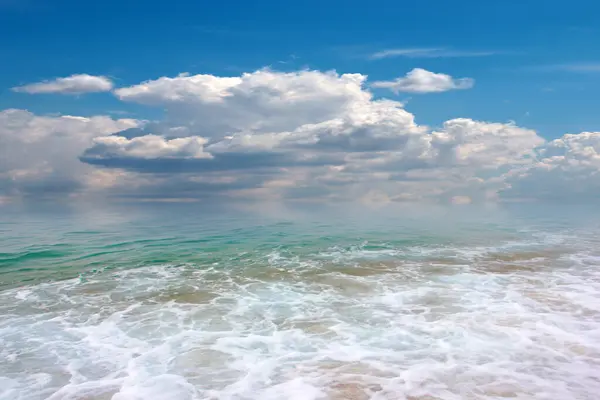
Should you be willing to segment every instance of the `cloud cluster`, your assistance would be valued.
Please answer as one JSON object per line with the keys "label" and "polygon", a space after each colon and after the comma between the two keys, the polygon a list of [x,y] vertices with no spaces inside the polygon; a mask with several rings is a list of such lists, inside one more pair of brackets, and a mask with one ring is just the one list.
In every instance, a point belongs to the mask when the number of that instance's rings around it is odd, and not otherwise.
{"label": "cloud cluster", "polygon": [[419,68],[415,68],[404,76],[391,81],[379,81],[372,83],[371,87],[378,88],[383,88],[388,89],[395,93],[403,92],[412,93],[432,93],[443,92],[451,90],[469,89],[474,86],[474,80],[470,78],[463,78],[455,79],[451,76],[446,74],[432,72]]}
{"label": "cloud cluster", "polygon": [[[247,194],[258,194],[263,196],[347,198],[385,191],[390,198],[407,200],[434,197],[453,196],[458,188],[472,191],[485,185],[477,175],[505,165],[516,164],[542,142],[535,132],[508,124],[495,124],[462,119],[450,120],[438,131],[416,124],[413,114],[405,110],[402,103],[385,99],[377,99],[365,88],[367,77],[359,74],[338,74],[334,72],[302,71],[286,73],[262,70],[237,77],[218,77],[210,75],[181,75],[174,78],[163,78],[116,90],[116,95],[123,100],[167,109],[166,126],[148,127],[137,139],[162,137],[164,147],[172,136],[182,135],[203,140],[202,157],[153,157],[153,152],[134,154],[125,150],[135,139],[119,137],[109,149],[105,143],[107,138],[100,138],[83,154],[82,160],[93,165],[154,174],[161,172],[227,177],[228,183]],[[418,71],[409,75],[422,92],[463,85],[446,75]],[[210,192],[204,181],[203,190]],[[223,190],[223,181],[216,187]]]}
{"label": "cloud cluster", "polygon": [[550,142],[540,149],[536,161],[521,168],[509,171],[506,175],[506,180],[510,185],[505,194],[509,197],[525,198],[530,200],[586,201],[600,197],[600,132],[584,132],[579,134],[567,134],[560,138]]}
{"label": "cloud cluster", "polygon": [[94,76],[86,74],[76,74],[67,77],[35,83],[29,84],[23,86],[15,87],[12,90],[16,92],[20,92],[32,94],[48,94],[53,93],[74,95],[78,94],[98,92],[107,92],[113,90],[113,82],[105,76]]}
{"label": "cloud cluster", "polygon": [[[7,110],[0,113],[0,148],[12,150],[0,162],[0,196],[4,198],[61,192],[68,194],[101,193],[115,197],[196,199],[201,198],[284,199],[390,201],[440,201],[458,204],[519,198],[547,199],[570,193],[588,194],[600,188],[600,133],[570,134],[547,144],[535,131],[507,123],[496,123],[460,118],[449,120],[437,129],[419,125],[401,102],[373,97],[364,75],[314,71],[280,72],[260,70],[234,77],[183,74],[172,78],[164,77],[113,91],[120,100],[165,109],[165,120],[148,122],[104,117],[41,117],[22,110]],[[444,75],[416,69],[393,84],[415,91],[434,92],[469,84]]]}

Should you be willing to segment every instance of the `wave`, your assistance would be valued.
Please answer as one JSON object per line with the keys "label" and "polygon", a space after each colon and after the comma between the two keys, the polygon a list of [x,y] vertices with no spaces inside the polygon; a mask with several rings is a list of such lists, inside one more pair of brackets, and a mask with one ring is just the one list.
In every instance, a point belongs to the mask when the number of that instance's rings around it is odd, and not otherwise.
{"label": "wave", "polygon": [[[77,278],[0,291],[0,399],[66,399],[87,398],[138,399],[222,399],[245,398],[278,399],[370,398],[374,399],[429,398],[445,399],[547,398],[593,398],[600,388],[596,373],[600,360],[600,264],[590,251],[542,257],[548,267],[549,260],[565,262],[560,268],[520,269],[507,274],[492,270],[481,273],[479,264],[433,264],[428,261],[402,261],[403,254],[380,249],[361,249],[360,245],[314,253],[315,258],[303,257],[284,251],[252,256],[255,263],[228,268],[222,265],[172,264],[101,270]],[[532,265],[541,262],[538,254],[530,251],[517,258],[496,257],[496,262]],[[358,263],[331,263],[339,254]]]}

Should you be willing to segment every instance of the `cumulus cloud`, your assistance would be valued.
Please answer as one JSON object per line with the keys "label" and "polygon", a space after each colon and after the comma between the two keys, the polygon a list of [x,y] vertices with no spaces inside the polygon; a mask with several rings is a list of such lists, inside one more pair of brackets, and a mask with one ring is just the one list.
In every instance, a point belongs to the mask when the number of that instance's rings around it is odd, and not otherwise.
{"label": "cumulus cloud", "polygon": [[[253,181],[243,193],[278,195],[297,198],[301,197],[350,198],[363,195],[366,188],[376,193],[390,192],[392,200],[415,200],[423,197],[460,196],[462,191],[488,190],[483,188],[489,182],[494,189],[500,185],[480,176],[503,166],[518,164],[543,141],[534,131],[507,124],[479,122],[468,119],[457,119],[446,122],[438,131],[416,124],[414,115],[405,110],[402,103],[385,99],[376,99],[366,88],[366,77],[358,74],[338,74],[334,72],[304,71],[289,73],[261,70],[239,77],[218,77],[207,75],[165,77],[115,91],[121,99],[167,108],[167,125],[155,125],[152,130],[130,130],[114,137],[97,139],[81,158],[84,162],[100,166],[153,174],[164,172],[186,174],[245,173],[235,179],[237,187],[244,187],[242,181]],[[169,137],[203,137],[201,157],[191,157],[186,153],[170,156],[153,152],[144,146],[137,147],[137,154],[123,150],[141,138],[164,145]]]}
{"label": "cumulus cloud", "polygon": [[305,123],[290,131],[259,133],[244,131],[232,135],[209,146],[208,150],[225,151],[234,149],[240,151],[247,151],[255,149],[272,150],[292,150],[296,151],[305,150],[321,151],[329,153],[338,152],[361,152],[383,150],[390,150],[404,146],[411,137],[416,137],[424,133],[427,129],[417,125],[414,120],[414,116],[402,108],[402,104],[394,101],[368,99],[349,106],[335,118],[316,123]]}
{"label": "cumulus cloud", "polygon": [[165,77],[130,87],[118,89],[114,92],[120,100],[165,108],[168,112],[168,123],[172,125],[194,126],[195,135],[207,137],[226,136],[240,131],[267,132],[292,130],[305,123],[316,123],[329,120],[345,113],[348,108],[357,103],[364,103],[371,99],[371,94],[363,90],[362,86],[367,77],[360,74],[345,74],[339,75],[334,72],[304,71],[282,73],[265,70],[261,70],[251,73],[245,73],[238,77],[220,77],[209,75],[180,75],[174,78]]}
{"label": "cumulus cloud", "polygon": [[75,74],[68,77],[61,78],[29,84],[23,86],[15,87],[12,90],[16,92],[20,92],[32,94],[47,94],[52,93],[73,95],[86,93],[99,92],[107,92],[113,89],[113,82],[105,76],[94,76],[86,74]]}
{"label": "cumulus cloud", "polygon": [[[203,146],[207,143],[207,139],[194,136],[169,140],[157,135],[145,135],[140,137],[135,137],[131,139],[121,136],[116,136],[100,137],[93,139],[93,149],[100,152],[105,156],[114,157],[125,157],[149,159],[176,158],[180,159],[197,158],[213,158],[210,154],[205,152]],[[93,154],[90,151],[88,155]]]}
{"label": "cumulus cloud", "polygon": [[535,162],[520,168],[508,171],[505,178],[509,186],[502,192],[505,197],[530,199],[577,200],[596,199],[600,197],[600,132],[584,132],[579,134],[567,134],[560,138],[552,141],[539,149]]}
{"label": "cumulus cloud", "polygon": [[543,144],[544,140],[533,130],[518,127],[513,123],[506,124],[481,122],[463,118],[446,121],[441,130],[432,132],[432,145],[436,150],[438,163],[446,165],[474,165],[480,168],[496,168],[502,166],[529,163],[530,157],[534,155],[534,149]]}
{"label": "cumulus cloud", "polygon": [[[401,103],[388,100],[374,100],[372,94],[362,87],[366,77],[358,74],[337,74],[333,72],[303,71],[292,73],[283,73],[261,70],[238,78],[221,78],[202,75],[160,79],[116,91],[123,99],[166,107],[168,114],[167,120],[175,124],[186,124],[176,130],[191,136],[206,135],[207,141],[203,150],[211,156],[211,160],[179,160],[176,166],[174,160],[157,159],[151,160],[147,157],[128,157],[124,154],[110,153],[103,144],[97,141],[82,157],[85,162],[111,167],[129,168],[139,171],[156,171],[157,166],[186,172],[269,168],[310,167],[344,164],[348,153],[385,151],[406,146],[409,142],[418,141],[427,128],[416,125],[413,115],[406,111]],[[167,133],[163,127],[156,126],[156,131],[148,134],[167,136],[172,135],[172,128]]]}
{"label": "cumulus cloud", "polygon": [[469,196],[476,200],[486,201],[492,198],[496,192],[506,186],[500,176],[508,169],[515,168],[532,162],[531,157],[536,147],[541,145],[545,142],[532,130],[521,128],[512,124],[490,123],[461,118],[447,121],[441,129],[414,134],[399,146],[372,153],[362,152],[346,158],[347,163],[312,180],[325,183],[327,187],[351,186],[357,194],[367,187],[387,192],[392,200],[403,201],[415,201],[425,198],[450,199],[456,196]]}
{"label": "cumulus cloud", "polygon": [[412,93],[430,93],[443,92],[451,90],[468,89],[474,87],[474,80],[471,78],[460,78],[456,79],[449,75],[441,73],[435,73],[419,68],[415,68],[404,76],[391,81],[376,81],[370,85],[375,88],[383,88],[388,89],[395,93],[403,92]]}
{"label": "cumulus cloud", "polygon": [[517,198],[546,199],[553,196],[592,193],[600,188],[600,133],[570,134],[547,144],[535,131],[513,124],[454,118],[435,128],[417,124],[413,115],[400,102],[373,97],[364,75],[314,71],[281,72],[260,70],[232,77],[205,75],[165,77],[114,91],[121,100],[166,109],[164,120],[148,122],[99,116],[87,118],[67,116],[53,117],[37,116],[23,110],[5,110],[0,113],[0,148],[11,150],[0,159],[0,197],[48,195],[91,193],[138,200],[149,199],[248,198],[334,201],[359,200],[367,203],[433,201],[461,204]]}
{"label": "cumulus cloud", "polygon": [[9,109],[0,111],[0,147],[2,155],[0,159],[0,196],[25,196],[40,197],[74,193],[87,187],[86,179],[94,174],[94,169],[79,162],[78,157],[91,144],[94,137],[102,136],[138,125],[138,121],[127,119],[115,120],[105,116],[97,116],[88,118],[71,116],[37,116],[25,110]]}

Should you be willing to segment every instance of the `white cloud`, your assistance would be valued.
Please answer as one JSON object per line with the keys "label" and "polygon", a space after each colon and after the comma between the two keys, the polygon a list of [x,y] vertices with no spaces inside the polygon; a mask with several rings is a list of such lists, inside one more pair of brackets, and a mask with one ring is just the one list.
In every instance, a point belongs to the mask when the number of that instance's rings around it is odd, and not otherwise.
{"label": "white cloud", "polygon": [[330,186],[337,186],[343,184],[356,186],[357,193],[363,191],[365,187],[386,190],[390,198],[403,201],[427,198],[436,198],[450,200],[455,196],[465,196],[482,201],[490,198],[489,191],[494,192],[504,188],[505,182],[500,178],[506,169],[516,168],[533,162],[530,156],[534,154],[534,149],[545,142],[534,131],[518,127],[513,124],[489,123],[464,118],[447,121],[440,130],[411,135],[411,139],[396,147],[389,147],[387,151],[380,151],[375,154],[359,153],[346,159],[347,163],[338,169],[325,171],[319,178]]}
{"label": "white cloud", "polygon": [[285,73],[261,70],[235,77],[205,75],[166,77],[117,90],[116,95],[123,99],[166,109],[165,120],[150,123],[100,116],[87,118],[69,116],[51,117],[37,116],[23,110],[0,111],[0,195],[5,200],[20,196],[101,194],[136,199],[188,199],[209,198],[314,199],[330,201],[359,200],[369,203],[440,201],[459,204],[519,198],[546,198],[600,195],[600,133],[571,134],[547,144],[535,131],[509,123],[497,123],[461,118],[452,119],[435,129],[417,124],[414,117],[400,102],[375,98],[367,88],[365,75],[312,71]]}
{"label": "white cloud", "polygon": [[[93,164],[111,168],[127,168],[138,172],[155,173],[161,171],[195,174],[245,172],[234,181],[243,187],[250,180],[252,184],[240,193],[264,194],[295,197],[312,196],[351,198],[362,195],[366,189],[379,193],[388,189],[392,199],[416,199],[429,196],[457,195],[452,190],[481,190],[487,181],[478,175],[481,170],[487,174],[501,166],[523,163],[522,159],[543,141],[532,131],[509,124],[498,124],[459,119],[448,121],[438,132],[416,124],[413,115],[404,109],[402,103],[384,99],[376,100],[364,86],[366,77],[354,74],[342,75],[312,71],[285,73],[263,70],[237,77],[191,76],[181,75],[175,78],[163,78],[116,91],[124,99],[167,108],[167,121],[177,125],[178,136],[196,137],[201,133],[206,139],[201,151],[203,157],[194,161],[186,157],[150,157],[147,148],[140,148],[137,155],[122,149],[133,142],[125,137],[99,138],[86,152],[83,159]],[[163,139],[140,132],[140,137],[162,142],[173,135],[173,127],[154,130],[154,135],[161,134]],[[119,143],[118,149],[108,149],[104,142]]]}
{"label": "white cloud", "polygon": [[161,136],[151,134],[130,139],[120,136],[112,136],[98,137],[93,139],[93,145],[96,149],[101,151],[103,156],[108,157],[125,157],[149,159],[170,158],[186,159],[187,158],[213,158],[210,154],[205,152],[203,147],[207,143],[207,139],[200,137],[193,136],[182,138],[178,138],[169,140]]}
{"label": "white cloud", "polygon": [[507,197],[525,198],[529,199],[578,200],[582,201],[600,198],[600,132],[585,132],[578,134],[567,134],[560,138],[552,141],[538,150],[538,155],[534,163],[507,172],[505,178],[509,186],[503,193]]}
{"label": "white cloud", "polygon": [[412,114],[403,109],[401,103],[387,100],[363,101],[346,108],[339,116],[322,122],[302,124],[292,131],[257,133],[249,131],[242,131],[208,146],[208,150],[223,151],[275,150],[296,149],[299,153],[303,150],[308,151],[341,152],[389,150],[405,146],[407,141],[413,138],[422,137],[427,128],[416,125]]}
{"label": "white cloud", "polygon": [[111,80],[103,76],[94,76],[86,74],[75,74],[68,77],[58,78],[52,80],[29,84],[13,88],[12,91],[21,92],[32,94],[46,94],[50,93],[67,94],[73,95],[78,94],[97,92],[106,92],[112,90],[113,84]]}
{"label": "white cloud", "polygon": [[174,78],[164,77],[158,79],[154,81],[149,81],[130,87],[116,89],[115,94],[122,100],[129,101],[133,101],[145,104],[155,104],[158,102],[180,102],[196,100],[207,102],[217,102],[230,95],[227,90],[232,88],[242,83],[242,79],[237,77],[225,78],[218,77],[211,75],[191,75],[184,73]]}
{"label": "white cloud", "polygon": [[375,88],[383,88],[388,89],[395,93],[403,92],[414,93],[428,93],[443,92],[451,90],[464,89],[468,89],[474,87],[474,80],[470,78],[462,78],[456,79],[449,75],[445,74],[432,72],[419,68],[415,68],[404,76],[391,81],[380,81],[374,82],[370,85]]}
{"label": "white cloud", "polygon": [[395,48],[391,49],[386,49],[371,54],[369,58],[374,60],[397,57],[416,58],[448,58],[471,57],[479,57],[490,56],[499,53],[490,51],[470,51],[456,50],[444,48]]}
{"label": "white cloud", "polygon": [[38,116],[26,110],[14,109],[0,110],[0,138],[29,143],[38,142],[48,139],[56,139],[67,138],[88,143],[91,137],[110,134],[116,131],[139,126],[139,121],[132,119],[115,119],[105,116],[84,117],[67,115],[59,116]]}
{"label": "white cloud", "polygon": [[553,163],[566,164],[570,166],[592,166],[598,168],[600,167],[600,132],[585,132],[578,134],[566,134],[561,138],[551,141],[541,153],[545,156],[543,160],[547,160]]}
{"label": "white cloud", "polygon": [[126,88],[116,89],[115,93],[121,100],[166,108],[168,112],[168,122],[173,125],[197,126],[195,134],[199,136],[225,136],[239,131],[266,132],[292,130],[305,123],[316,123],[328,120],[344,114],[347,109],[355,104],[371,101],[371,94],[361,88],[367,76],[359,74],[347,74],[339,75],[334,72],[304,71],[282,73],[265,70],[261,70],[251,73],[246,73],[238,77],[220,77],[209,75],[180,75],[174,78],[165,77]]}
{"label": "white cloud", "polygon": [[445,122],[442,130],[432,132],[432,145],[436,150],[439,164],[462,165],[475,165],[479,168],[495,168],[505,165],[511,165],[529,162],[527,157],[534,155],[534,149],[545,142],[534,130],[517,127],[514,123],[503,124],[474,121],[470,119],[461,118]]}
{"label": "white cloud", "polygon": [[9,109],[0,111],[0,195],[11,196],[51,196],[57,192],[69,193],[85,188],[87,176],[95,170],[78,160],[79,155],[92,144],[93,138],[137,126],[139,122],[129,119],[115,120],[105,116],[86,117],[63,116],[51,117],[37,116],[25,110]]}

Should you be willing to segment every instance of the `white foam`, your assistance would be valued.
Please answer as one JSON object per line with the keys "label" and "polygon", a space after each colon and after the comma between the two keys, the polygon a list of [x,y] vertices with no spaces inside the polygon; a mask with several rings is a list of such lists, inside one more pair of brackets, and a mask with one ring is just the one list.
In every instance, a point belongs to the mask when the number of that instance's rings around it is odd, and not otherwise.
{"label": "white foam", "polygon": [[[99,399],[127,400],[150,399],[403,399],[429,396],[438,399],[592,399],[600,390],[600,272],[597,254],[592,251],[561,257],[561,268],[548,268],[549,259],[532,258],[518,261],[523,267],[547,266],[542,270],[524,268],[505,273],[484,270],[489,261],[475,259],[452,270],[428,271],[428,263],[402,262],[402,251],[388,252],[383,255],[398,257],[398,264],[365,276],[348,275],[338,271],[330,271],[318,260],[272,252],[260,275],[245,275],[245,269],[200,269],[193,266],[157,266],[119,271],[104,271],[79,279],[0,291],[0,399],[50,400]],[[352,248],[349,258],[371,257],[372,253]]]}
{"label": "white foam", "polygon": [[32,291],[33,290],[25,288],[27,289],[18,290],[15,294],[15,299],[20,300],[26,300],[28,296],[32,294]]}

